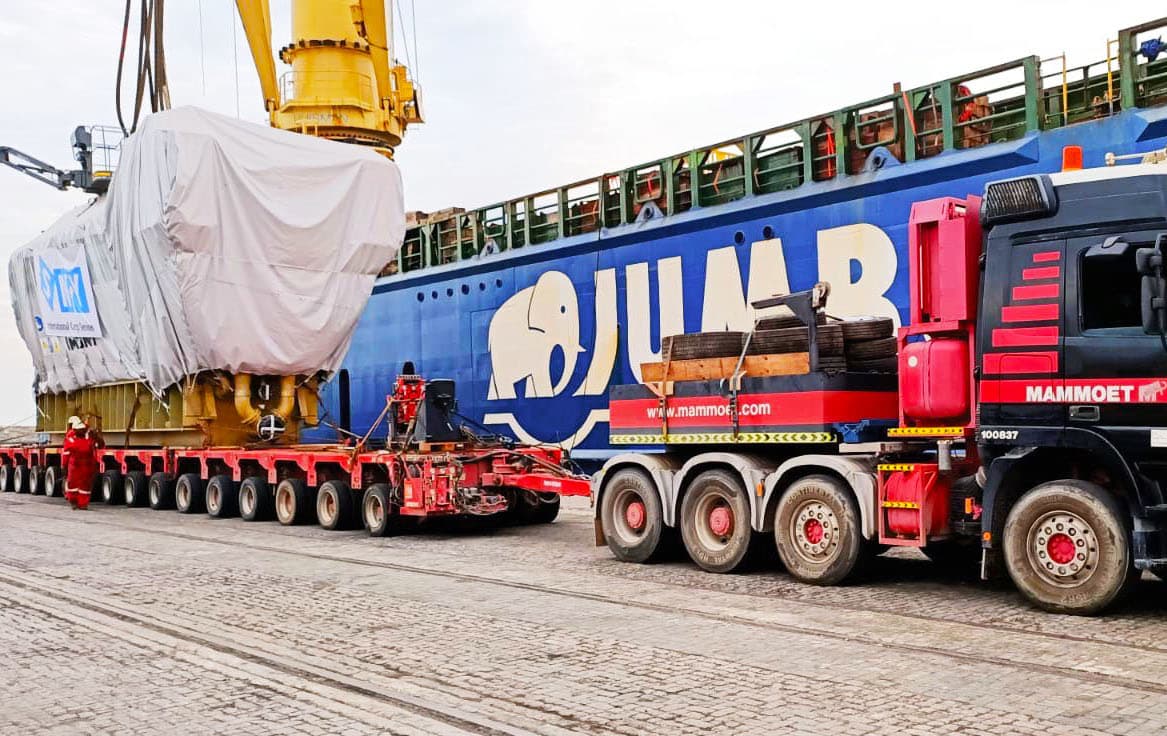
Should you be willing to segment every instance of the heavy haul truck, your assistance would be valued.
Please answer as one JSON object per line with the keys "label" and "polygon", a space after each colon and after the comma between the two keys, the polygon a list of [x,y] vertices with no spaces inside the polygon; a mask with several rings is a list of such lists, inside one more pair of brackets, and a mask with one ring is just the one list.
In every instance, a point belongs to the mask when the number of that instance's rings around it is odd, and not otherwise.
{"label": "heavy haul truck", "polygon": [[742,564],[756,535],[772,535],[783,564],[800,581],[827,586],[848,580],[871,556],[894,546],[913,547],[945,565],[979,567],[984,578],[1006,570],[1020,591],[1039,608],[1071,614],[1099,613],[1129,592],[1142,571],[1167,572],[1167,284],[1162,263],[1167,242],[1167,168],[1163,153],[1146,155],[1139,164],[1083,169],[1071,148],[1062,172],[989,182],[982,197],[936,199],[913,204],[909,221],[910,321],[894,334],[895,372],[854,371],[820,358],[828,286],[754,303],[756,309],[786,306],[808,334],[807,368],[794,375],[755,375],[746,370],[746,350],[722,378],[684,374],[667,354],[650,382],[613,388],[610,405],[612,443],[649,448],[612,457],[594,478],[596,538],[620,560],[646,563],[676,531],[693,562],[711,572],[730,572]]}

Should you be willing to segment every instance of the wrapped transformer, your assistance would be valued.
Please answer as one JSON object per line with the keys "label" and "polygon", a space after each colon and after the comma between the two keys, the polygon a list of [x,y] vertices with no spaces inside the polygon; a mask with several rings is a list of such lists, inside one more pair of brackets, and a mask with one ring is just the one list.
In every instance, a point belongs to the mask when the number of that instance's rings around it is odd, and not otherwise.
{"label": "wrapped transformer", "polygon": [[67,214],[11,258],[9,278],[17,326],[34,359],[41,430],[62,431],[69,414],[89,414],[102,424],[107,434],[125,432],[127,441],[142,444],[242,443],[261,436],[295,441],[298,422],[315,420],[315,383],[340,365],[377,273],[397,254],[405,228],[401,180],[396,164],[369,149],[251,124],[195,108],[180,108],[148,117],[137,132],[123,142],[119,166],[106,195]]}

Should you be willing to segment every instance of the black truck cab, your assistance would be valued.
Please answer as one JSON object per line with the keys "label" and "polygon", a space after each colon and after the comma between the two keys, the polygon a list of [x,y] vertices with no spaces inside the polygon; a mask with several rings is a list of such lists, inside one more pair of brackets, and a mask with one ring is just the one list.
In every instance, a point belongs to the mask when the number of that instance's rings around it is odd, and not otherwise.
{"label": "black truck cab", "polygon": [[987,473],[983,496],[984,547],[992,549],[1006,522],[1004,512],[1022,492],[1045,480],[1073,478],[1106,488],[1129,513],[1135,566],[1142,569],[1167,570],[1167,546],[1161,529],[1167,488],[1167,339],[1162,335],[1163,281],[1160,250],[1167,241],[1167,165],[1142,164],[1037,175],[987,185],[980,220],[985,232],[977,338],[977,367],[980,390],[977,442]]}

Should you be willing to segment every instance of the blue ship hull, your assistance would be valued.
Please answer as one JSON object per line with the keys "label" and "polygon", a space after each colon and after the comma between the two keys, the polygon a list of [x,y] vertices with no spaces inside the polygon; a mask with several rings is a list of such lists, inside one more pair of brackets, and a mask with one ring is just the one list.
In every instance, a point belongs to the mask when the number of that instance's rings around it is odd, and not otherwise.
{"label": "blue ship hull", "polygon": [[[598,459],[610,454],[606,416],[608,386],[639,381],[639,364],[656,358],[662,333],[743,327],[752,320],[747,301],[779,291],[803,289],[822,279],[833,284],[828,314],[884,314],[903,319],[908,303],[907,220],[913,202],[939,197],[979,194],[989,180],[1059,170],[1064,145],[1082,145],[1086,166],[1102,166],[1105,153],[1147,151],[1167,146],[1167,109],[1129,110],[1113,117],[1026,136],[1019,140],[944,154],[924,160],[709,207],[470,260],[380,279],[355,333],[343,370],[322,393],[328,421],[348,418],[355,433],[367,432],[382,410],[396,374],[409,359],[424,376],[455,379],[461,414],[493,431],[523,440],[565,444],[577,458]],[[313,430],[320,439],[335,437],[331,429]],[[348,412],[341,406],[347,392]]]}

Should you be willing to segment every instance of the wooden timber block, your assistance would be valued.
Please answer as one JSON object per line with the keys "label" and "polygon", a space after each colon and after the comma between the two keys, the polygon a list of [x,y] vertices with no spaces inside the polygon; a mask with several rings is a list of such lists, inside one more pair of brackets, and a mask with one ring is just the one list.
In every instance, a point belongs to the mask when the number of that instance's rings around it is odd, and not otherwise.
{"label": "wooden timber block", "polygon": [[[731,377],[738,362],[737,357],[674,360],[668,365],[668,381],[716,380]],[[742,371],[747,376],[754,377],[805,374],[809,372],[809,353],[804,352],[747,356],[742,364]],[[641,363],[642,383],[659,382],[665,378],[664,374],[665,364],[661,362]]]}

